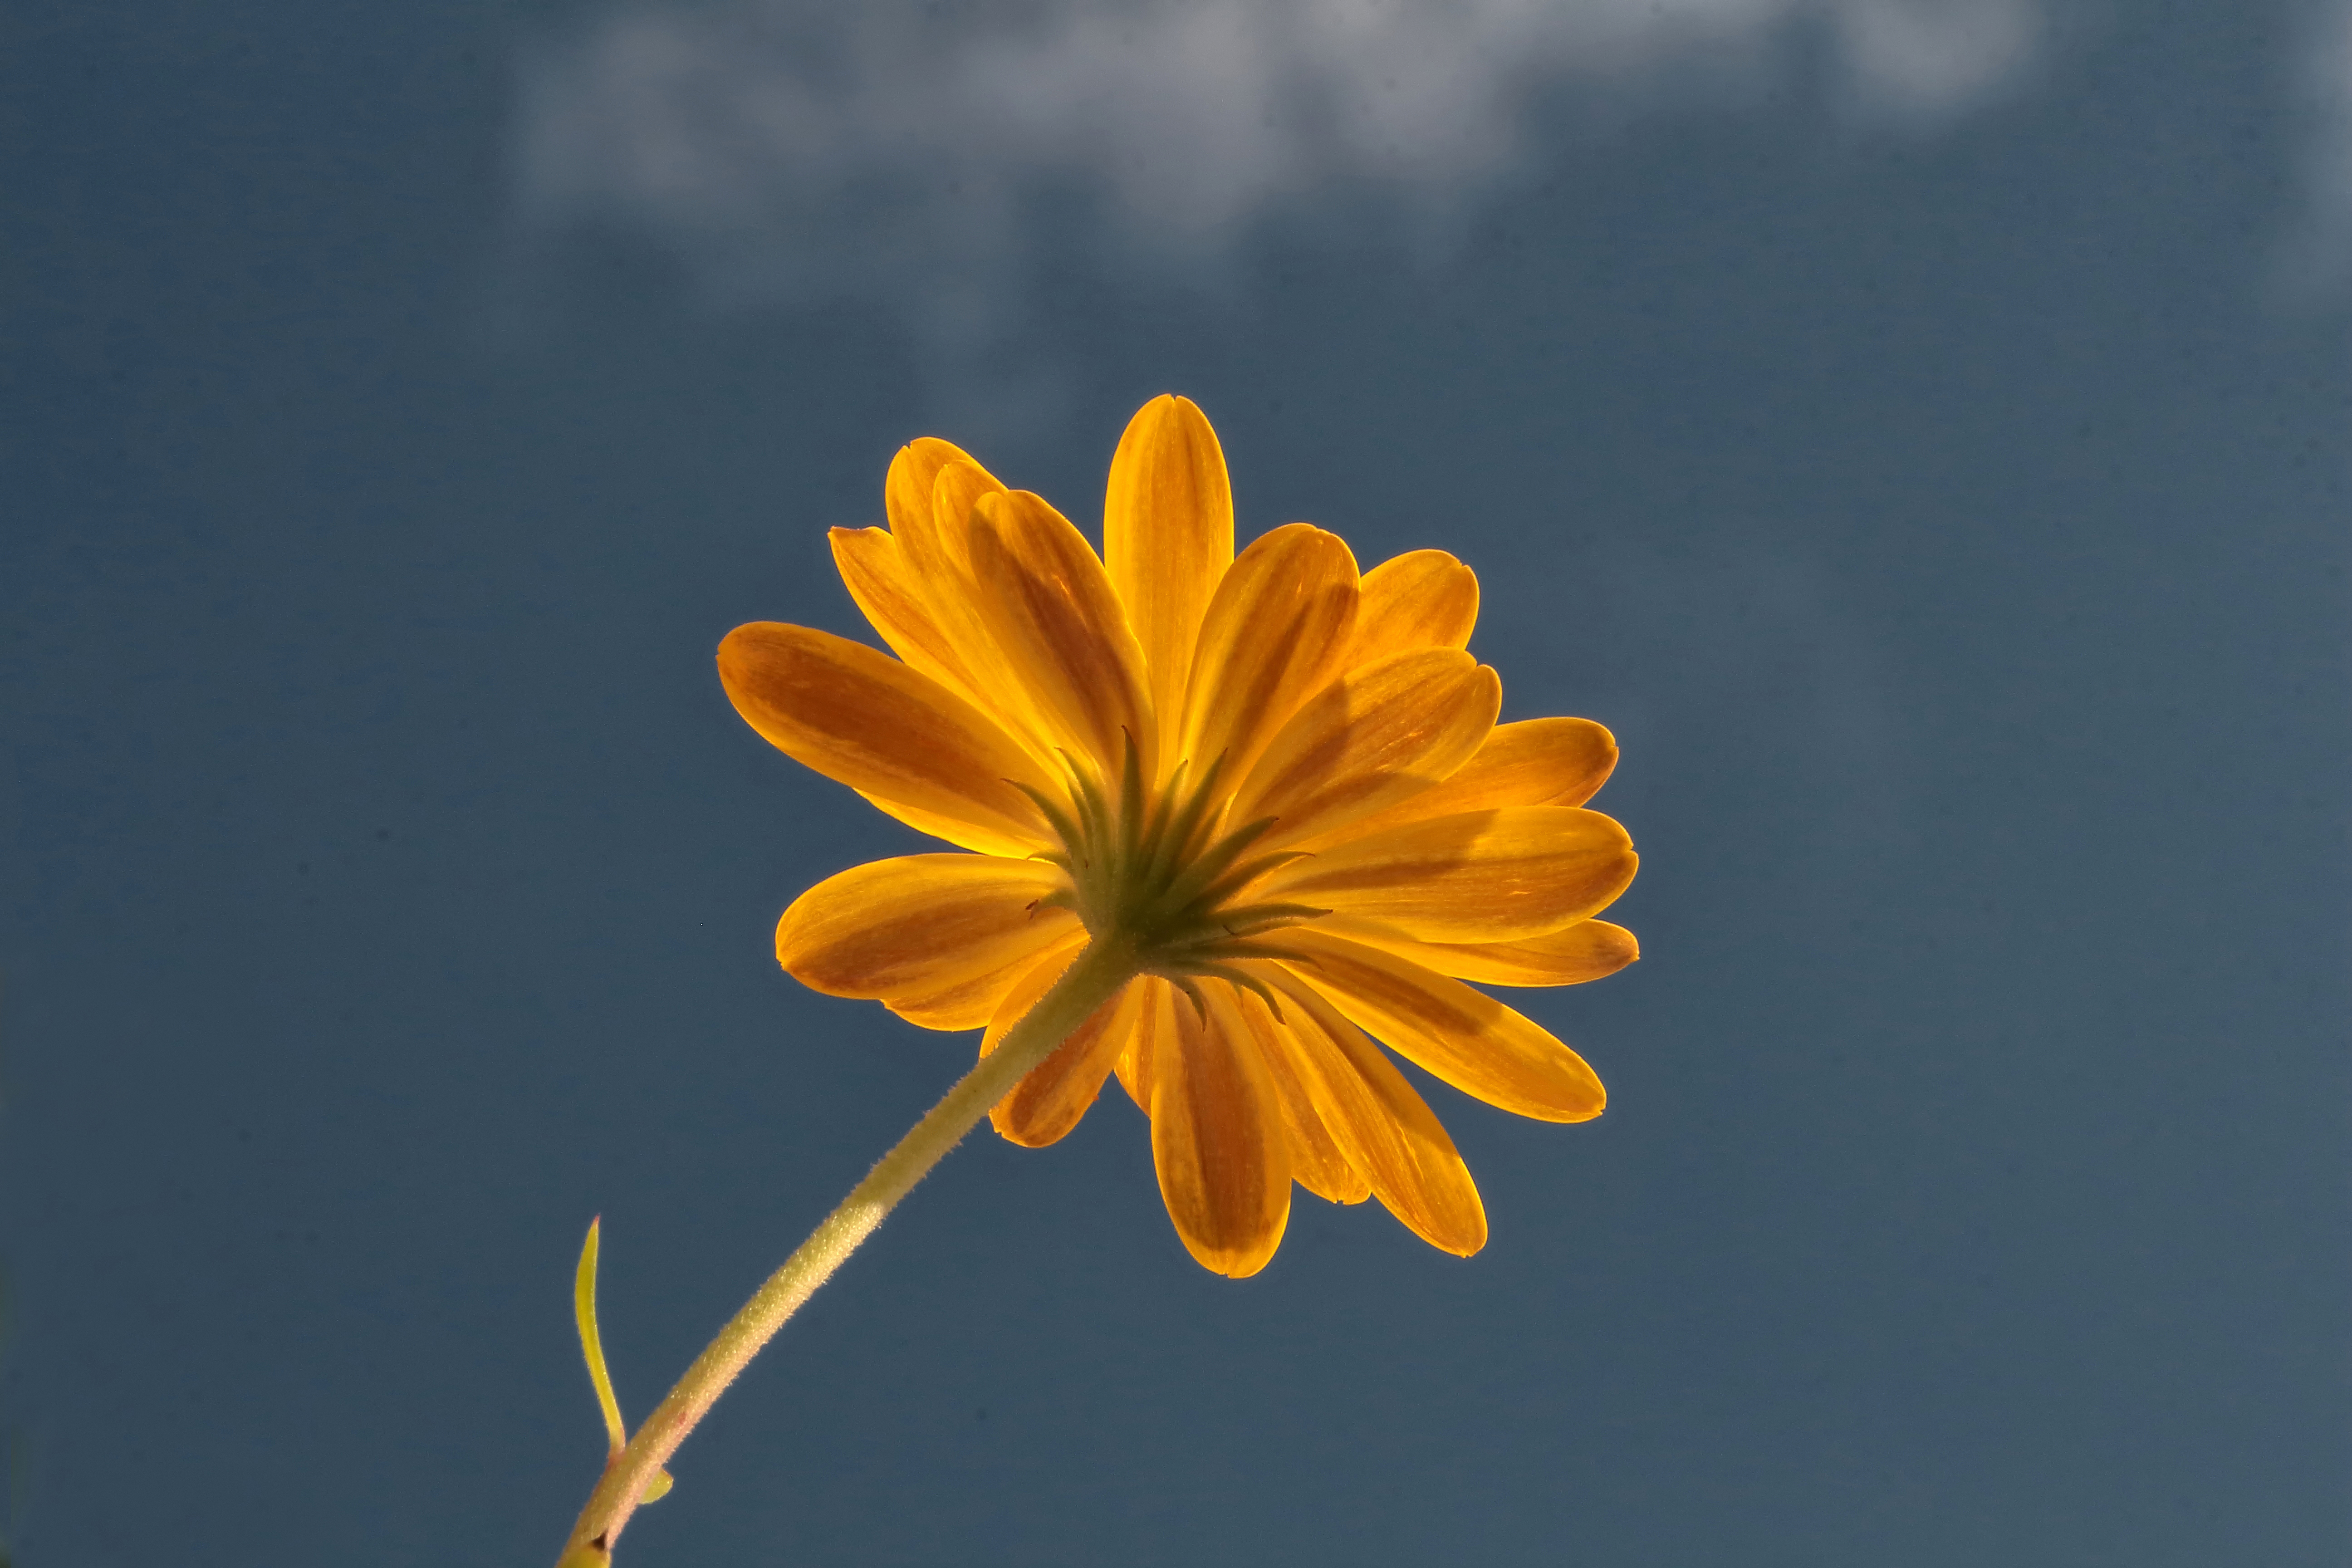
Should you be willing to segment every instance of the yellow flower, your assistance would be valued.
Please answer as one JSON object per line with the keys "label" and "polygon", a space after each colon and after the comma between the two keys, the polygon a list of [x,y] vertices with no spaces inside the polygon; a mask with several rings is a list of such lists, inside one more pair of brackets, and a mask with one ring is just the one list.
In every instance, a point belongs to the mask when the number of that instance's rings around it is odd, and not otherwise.
{"label": "yellow flower", "polygon": [[1093,939],[1131,942],[1142,971],[992,1110],[993,1125],[1011,1142],[1042,1147],[1070,1131],[1113,1072],[1149,1117],[1158,1180],[1179,1236],[1202,1265],[1238,1278],[1265,1267],[1286,1228],[1292,1181],[1342,1204],[1375,1196],[1419,1237],[1465,1257],[1487,1236],[1477,1190],[1437,1118],[1366,1033],[1465,1093],[1533,1119],[1575,1122],[1601,1113],[1605,1093],[1584,1060],[1532,1021],[1462,982],[1552,986],[1601,977],[1637,956],[1631,933],[1592,918],[1631,882],[1637,858],[1617,823],[1581,807],[1614,765],[1615,743],[1599,724],[1559,717],[1497,726],[1499,679],[1465,652],[1478,602],[1471,570],[1438,550],[1408,552],[1361,576],[1342,540],[1304,522],[1277,527],[1235,556],[1227,472],[1213,431],[1191,402],[1163,395],[1136,415],[1112,459],[1101,555],[1042,498],[1006,489],[956,447],[925,438],[899,451],[886,481],[888,529],[834,530],[834,554],[851,593],[897,658],[820,630],[768,622],[737,627],[718,655],[730,700],[764,738],[900,820],[967,850],[859,865],[809,889],[782,917],[776,951],[788,972],[826,994],[870,999],[929,1029],[984,1029],[983,1056]]}

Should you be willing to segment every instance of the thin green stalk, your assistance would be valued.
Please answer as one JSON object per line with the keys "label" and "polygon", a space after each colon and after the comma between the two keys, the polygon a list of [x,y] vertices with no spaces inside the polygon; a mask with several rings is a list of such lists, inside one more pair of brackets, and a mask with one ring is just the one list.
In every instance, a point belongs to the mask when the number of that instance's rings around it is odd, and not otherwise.
{"label": "thin green stalk", "polygon": [[570,1535],[557,1568],[601,1568],[642,1497],[682,1441],[758,1352],[940,1160],[1026,1075],[1139,971],[1136,946],[1130,940],[1093,942],[1022,1020],[884,1158],[734,1316],[624,1447],[613,1455]]}

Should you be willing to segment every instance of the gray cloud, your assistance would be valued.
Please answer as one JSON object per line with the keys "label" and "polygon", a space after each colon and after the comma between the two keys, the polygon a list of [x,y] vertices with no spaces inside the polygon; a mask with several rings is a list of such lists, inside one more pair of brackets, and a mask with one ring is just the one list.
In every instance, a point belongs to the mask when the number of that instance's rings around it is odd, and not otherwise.
{"label": "gray cloud", "polygon": [[971,5],[869,0],[851,7],[792,0],[720,0],[718,4],[625,5],[535,49],[526,66],[514,159],[523,222],[542,232],[583,220],[615,223],[655,236],[719,292],[808,297],[920,289],[945,312],[986,311],[1045,235],[1035,216],[1041,201],[1078,198],[1091,214],[1086,238],[1124,243],[1178,266],[1213,260],[1253,220],[1339,181],[1378,186],[1421,212],[1443,212],[1513,164],[1529,93],[1563,81],[1622,88],[1691,67],[1755,73],[1801,28],[1824,38],[1856,103],[1896,117],[1943,116],[2009,79],[2035,55],[2042,20],[2037,0],[985,0]]}
{"label": "gray cloud", "polygon": [[2305,110],[2304,210],[2284,249],[2280,279],[2288,296],[2306,303],[2337,295],[2352,268],[2352,0],[2330,0],[2312,12],[2311,26],[2301,39],[2297,73]]}
{"label": "gray cloud", "polygon": [[896,315],[909,332],[937,416],[970,436],[1013,439],[1057,423],[1066,379],[1023,340],[1037,260],[1075,251],[1194,282],[1214,282],[1251,226],[1344,193],[1399,216],[1403,235],[1441,249],[1453,222],[1519,164],[1532,98],[1563,89],[1614,109],[1749,100],[1797,58],[1829,59],[1846,105],[1877,121],[1937,122],[2018,79],[2041,47],[2045,0],[624,0],[620,6],[539,43],[525,58],[513,145],[517,234],[527,255],[593,226],[637,235],[677,259],[707,304],[869,300]]}

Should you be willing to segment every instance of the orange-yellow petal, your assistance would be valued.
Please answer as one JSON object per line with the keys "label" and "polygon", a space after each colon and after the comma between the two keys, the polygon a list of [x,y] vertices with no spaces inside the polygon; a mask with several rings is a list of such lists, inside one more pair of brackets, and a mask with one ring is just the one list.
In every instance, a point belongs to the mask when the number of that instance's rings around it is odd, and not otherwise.
{"label": "orange-yellow petal", "polygon": [[951,572],[968,582],[971,574],[970,533],[977,505],[983,497],[1008,493],[1007,488],[978,464],[968,459],[941,466],[934,478],[931,504],[939,570],[943,577]]}
{"label": "orange-yellow petal", "polygon": [[1288,965],[1291,974],[1326,997],[1342,1016],[1428,1071],[1466,1093],[1517,1114],[1554,1121],[1579,1121],[1599,1115],[1606,1095],[1593,1072],[1576,1053],[1532,1021],[1473,988],[1379,949],[1316,931],[1311,926],[1283,931],[1283,944],[1312,960]]}
{"label": "orange-yellow petal", "polygon": [[1201,623],[1217,586],[1234,558],[1234,507],[1224,460],[1214,432],[1197,406],[1181,397],[1163,395],[1149,403],[1130,420],[1112,460],[1104,509],[1104,562],[1145,658],[1153,703],[1163,725],[1162,742],[1172,746]]}
{"label": "orange-yellow petal", "polygon": [[1222,755],[1224,779],[1244,778],[1259,753],[1299,705],[1338,673],[1352,634],[1360,596],[1354,559],[1339,537],[1303,522],[1276,528],[1242,552],[1220,584],[1204,617],[1188,683],[1181,753],[1191,760],[1195,780]]}
{"label": "orange-yellow petal", "polygon": [[1251,966],[1286,995],[1285,1017],[1277,1034],[1310,1088],[1325,1124],[1352,1166],[1388,1209],[1423,1240],[1456,1256],[1469,1256],[1484,1246],[1488,1231],[1481,1200],[1465,1165],[1433,1112],[1378,1047],[1286,966],[1266,963]]}
{"label": "orange-yellow petal", "polygon": [[976,506],[971,541],[979,608],[1026,694],[1051,722],[1064,742],[1114,770],[1121,763],[1125,736],[1132,736],[1149,761],[1158,742],[1145,686],[1142,657],[1108,577],[1082,534],[1043,500],[1026,491],[982,497]]}
{"label": "orange-yellow petal", "polygon": [[1062,771],[1055,750],[1066,743],[1021,677],[1017,656],[1004,647],[984,612],[971,559],[971,534],[979,504],[983,499],[1006,493],[1003,484],[961,454],[933,470],[928,517],[919,524],[911,519],[900,536],[912,594],[919,598],[943,649],[942,660],[958,678],[945,681],[998,723],[1058,779]]}
{"label": "orange-yellow petal", "polygon": [[1370,1194],[1368,1183],[1350,1164],[1318,1111],[1315,1097],[1295,1059],[1279,1038],[1277,1022],[1259,996],[1216,980],[1201,984],[1211,1013],[1233,1040],[1249,1040],[1259,1053],[1276,1089],[1289,1148],[1294,1179],[1319,1197],[1342,1205],[1360,1202]]}
{"label": "orange-yellow petal", "polygon": [[951,983],[939,990],[883,997],[888,1010],[921,1027],[950,1032],[988,1028],[1008,994],[1032,968],[1052,961],[1055,975],[1085,943],[1086,932],[1076,922],[1040,921],[1040,946],[1032,953],[1011,961],[1003,965]]}
{"label": "orange-yellow petal", "polygon": [[837,570],[856,603],[877,633],[902,661],[976,704],[980,688],[934,613],[929,586],[918,576],[901,540],[883,529],[835,529],[829,534]]}
{"label": "orange-yellow petal", "polygon": [[1151,1066],[1151,1144],[1162,1197],[1183,1245],[1204,1268],[1236,1279],[1261,1270],[1279,1244],[1288,1215],[1292,1173],[1276,1092],[1252,1041],[1234,1038],[1213,1017],[1203,1023],[1187,1001],[1173,1007],[1173,1039],[1158,1043]]}
{"label": "orange-yellow petal", "polygon": [[1410,649],[1352,669],[1308,700],[1274,739],[1235,796],[1228,820],[1237,825],[1272,816],[1277,819],[1263,847],[1319,834],[1437,784],[1474,755],[1493,726],[1501,696],[1498,678],[1463,651],[1440,648]]}
{"label": "orange-yellow petal", "polygon": [[920,832],[965,847],[979,849],[982,853],[1024,854],[1024,848],[992,837],[986,843],[970,842],[975,837],[970,828],[950,818],[919,810],[860,791],[860,797],[878,811]]}
{"label": "orange-yellow petal", "polygon": [[1060,908],[1036,908],[1037,901],[1061,885],[1057,871],[1039,862],[961,854],[932,854],[880,860],[852,868],[812,887],[788,908],[776,929],[777,957],[785,969],[814,990],[844,997],[919,999],[948,991],[968,980],[1024,962],[1076,927],[1076,918]]}
{"label": "orange-yellow petal", "polygon": [[1330,915],[1317,922],[1326,932],[1379,947],[1445,975],[1478,983],[1519,987],[1547,987],[1585,983],[1614,973],[1639,959],[1638,942],[1631,931],[1603,921],[1586,920],[1545,934],[1507,942],[1475,943],[1424,942],[1382,924]]}
{"label": "orange-yellow petal", "polygon": [[1052,788],[1048,775],[991,720],[937,681],[869,647],[818,630],[777,623],[753,623],[735,628],[721,643],[717,659],[722,684],[740,714],[763,737],[804,765],[870,796],[888,800],[959,828],[954,841],[990,853],[1026,854],[1053,842],[1050,828],[1013,781]]}
{"label": "orange-yellow petal", "polygon": [[912,570],[928,578],[966,570],[967,556],[961,537],[970,510],[969,498],[959,507],[940,508],[936,500],[944,480],[970,494],[1004,488],[967,454],[950,443],[933,437],[920,437],[899,450],[890,465],[885,486],[886,510],[892,534],[901,542]]}
{"label": "orange-yellow petal", "polygon": [[1477,752],[1442,784],[1374,814],[1345,824],[1328,836],[1330,840],[1359,837],[1405,823],[1475,810],[1544,805],[1571,806],[1583,805],[1609,776],[1618,754],[1613,739],[1604,727],[1582,719],[1558,716],[1495,726]]}
{"label": "orange-yellow petal", "polygon": [[1574,808],[1538,806],[1467,813],[1404,825],[1333,846],[1276,869],[1263,884],[1272,898],[1384,923],[1427,942],[1492,942],[1538,935],[1591,917],[1622,892],[1639,862],[1622,828],[1605,815]]}
{"label": "orange-yellow petal", "polygon": [[[1102,1005],[991,1110],[992,1122],[1001,1135],[1022,1147],[1043,1147],[1059,1140],[1076,1126],[1094,1102],[1134,1029],[1135,1016],[1141,1005],[1141,985],[1133,981]],[[1060,977],[1085,944],[1081,937],[1054,949],[1021,973],[1001,1002],[982,1040],[981,1053],[984,1058]]]}
{"label": "orange-yellow petal", "polygon": [[1004,487],[952,445],[926,438],[901,449],[885,490],[892,520],[892,531],[835,530],[832,540],[836,564],[854,598],[887,642],[909,666],[933,677],[990,717],[1055,774],[1057,737],[1034,706],[978,608],[971,563],[971,516],[980,498],[1003,492]]}
{"label": "orange-yellow petal", "polygon": [[1149,1115],[1153,1079],[1152,1068],[1160,1041],[1174,1039],[1174,1008],[1190,1005],[1181,1000],[1168,981],[1155,976],[1144,976],[1130,986],[1138,994],[1138,1005],[1131,1034],[1114,1066],[1114,1072],[1136,1106]]}
{"label": "orange-yellow petal", "polygon": [[1475,572],[1449,553],[1436,550],[1421,550],[1393,558],[1363,575],[1361,609],[1349,663],[1360,664],[1405,649],[1424,647],[1464,648],[1475,626],[1480,599]]}
{"label": "orange-yellow petal", "polygon": [[719,681],[739,715],[780,752],[838,783],[957,827],[956,843],[988,853],[1029,853],[1054,841],[1043,817],[1013,781],[1049,788],[1049,776],[989,717],[927,675],[858,642],[779,621],[754,621],[729,632],[719,646]]}

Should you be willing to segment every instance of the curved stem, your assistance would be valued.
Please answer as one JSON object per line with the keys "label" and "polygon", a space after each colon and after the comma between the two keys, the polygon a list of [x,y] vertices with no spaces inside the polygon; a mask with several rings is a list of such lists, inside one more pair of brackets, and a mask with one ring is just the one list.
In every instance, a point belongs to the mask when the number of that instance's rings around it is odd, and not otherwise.
{"label": "curved stem", "polygon": [[604,1563],[649,1482],[732,1381],[790,1317],[885,1218],[889,1212],[998,1101],[1139,972],[1138,954],[1132,942],[1113,940],[1092,942],[1018,1023],[879,1163],[723,1328],[622,1450],[613,1455],[568,1540],[558,1568],[593,1568]]}

